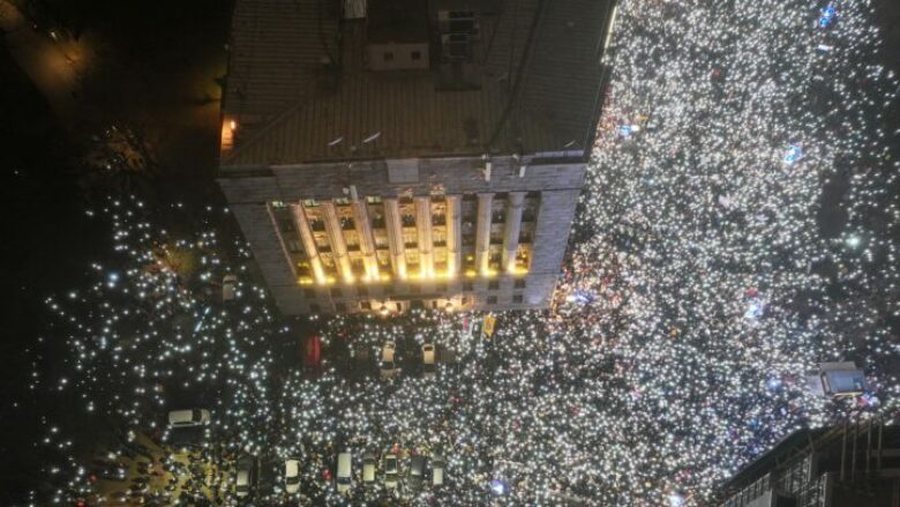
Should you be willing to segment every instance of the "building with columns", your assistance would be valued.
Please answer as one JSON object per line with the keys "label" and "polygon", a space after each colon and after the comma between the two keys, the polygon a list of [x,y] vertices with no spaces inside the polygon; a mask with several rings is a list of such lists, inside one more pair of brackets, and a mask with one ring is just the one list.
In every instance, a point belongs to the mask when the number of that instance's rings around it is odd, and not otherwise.
{"label": "building with columns", "polygon": [[601,60],[611,3],[601,0],[367,0],[236,0],[227,81],[223,103],[220,185],[277,303],[284,313],[402,312],[411,308],[466,309],[534,309],[548,306],[559,275],[599,113],[603,75]]}

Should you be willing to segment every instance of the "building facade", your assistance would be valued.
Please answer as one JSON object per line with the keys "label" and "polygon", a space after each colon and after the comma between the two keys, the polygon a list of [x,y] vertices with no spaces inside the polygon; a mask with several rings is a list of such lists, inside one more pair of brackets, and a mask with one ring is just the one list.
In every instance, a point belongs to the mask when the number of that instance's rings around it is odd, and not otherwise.
{"label": "building facade", "polygon": [[599,111],[602,74],[600,59],[608,3],[591,0],[487,2],[401,0],[325,2],[314,0],[237,0],[233,23],[231,53],[223,109],[219,183],[278,304],[285,313],[403,312],[411,308],[462,309],[526,309],[547,307],[559,275]]}
{"label": "building facade", "polygon": [[878,417],[865,420],[858,419],[833,428],[798,430],[736,475],[723,489],[720,507],[892,507],[900,504],[900,430],[894,420]]}

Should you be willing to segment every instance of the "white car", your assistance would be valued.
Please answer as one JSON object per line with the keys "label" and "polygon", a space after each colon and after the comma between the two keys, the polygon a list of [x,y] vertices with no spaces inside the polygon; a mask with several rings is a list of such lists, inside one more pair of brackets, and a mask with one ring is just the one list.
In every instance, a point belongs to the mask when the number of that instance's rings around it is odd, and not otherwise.
{"label": "white car", "polygon": [[170,411],[168,415],[168,421],[170,426],[174,428],[185,427],[194,427],[206,425],[210,422],[210,412],[205,409],[193,409],[191,410],[180,410]]}
{"label": "white car", "polygon": [[421,350],[422,350],[423,366],[423,378],[434,378],[436,374],[436,352],[434,344],[423,344]]}
{"label": "white car", "polygon": [[444,479],[444,472],[445,464],[444,460],[436,456],[432,458],[432,486],[439,486],[443,485]]}
{"label": "white car", "polygon": [[254,460],[252,458],[244,457],[239,459],[236,466],[235,493],[238,498],[245,498],[250,494]]}
{"label": "white car", "polygon": [[385,455],[383,463],[384,467],[384,483],[386,488],[397,488],[399,477],[399,461],[395,453],[389,453]]}
{"label": "white car", "polygon": [[299,460],[285,460],[285,491],[290,494],[298,493],[300,484],[299,467]]}
{"label": "white car", "polygon": [[398,369],[395,362],[395,343],[392,341],[386,341],[382,349],[379,367],[381,373],[381,377],[387,379],[391,378],[396,374]]}
{"label": "white car", "polygon": [[352,462],[352,458],[350,452],[343,452],[338,454],[337,460],[336,489],[338,493],[346,493],[349,491],[351,484]]}
{"label": "white car", "polygon": [[363,470],[362,479],[364,483],[370,484],[374,482],[376,477],[376,460],[375,455],[371,452],[366,452],[363,458]]}
{"label": "white car", "polygon": [[236,298],[237,287],[237,276],[233,274],[228,274],[223,277],[222,290],[222,296],[223,302],[227,302],[232,301]]}

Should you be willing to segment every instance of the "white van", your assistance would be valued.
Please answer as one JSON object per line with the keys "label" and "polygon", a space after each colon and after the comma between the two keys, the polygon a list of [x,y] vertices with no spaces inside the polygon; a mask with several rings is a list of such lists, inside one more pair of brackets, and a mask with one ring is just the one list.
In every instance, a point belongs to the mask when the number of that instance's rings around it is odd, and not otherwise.
{"label": "white van", "polygon": [[443,485],[444,479],[444,472],[445,464],[444,460],[438,457],[432,457],[432,486],[439,486]]}
{"label": "white van", "polygon": [[290,494],[298,493],[300,484],[299,469],[299,460],[285,460],[285,491]]}
{"label": "white van", "polygon": [[371,452],[366,452],[363,458],[363,472],[362,479],[364,483],[370,484],[374,482],[376,477],[376,460],[375,455]]}
{"label": "white van", "polygon": [[168,415],[168,421],[170,426],[174,428],[183,427],[193,427],[205,425],[210,422],[210,411],[203,409],[193,409],[191,410],[180,410],[170,411]]}
{"label": "white van", "polygon": [[395,353],[396,347],[394,341],[388,341],[383,345],[379,366],[381,377],[385,379],[390,379],[397,373],[397,367],[395,361]]}
{"label": "white van", "polygon": [[338,493],[345,493],[349,491],[351,484],[352,462],[352,458],[350,452],[343,452],[338,454],[337,463],[337,473],[336,475],[337,481],[336,489]]}

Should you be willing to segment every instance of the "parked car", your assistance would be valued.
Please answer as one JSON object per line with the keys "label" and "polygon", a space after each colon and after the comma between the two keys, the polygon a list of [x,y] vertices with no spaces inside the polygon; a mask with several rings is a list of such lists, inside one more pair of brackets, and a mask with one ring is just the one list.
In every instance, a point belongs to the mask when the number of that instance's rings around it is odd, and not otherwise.
{"label": "parked car", "polygon": [[415,491],[420,490],[422,486],[425,471],[426,461],[425,457],[421,455],[416,455],[411,458],[410,465],[408,483],[411,489]]}
{"label": "parked car", "polygon": [[300,484],[299,467],[299,461],[290,459],[285,461],[285,491],[290,494],[298,493]]}
{"label": "parked car", "polygon": [[431,459],[432,471],[432,486],[439,486],[443,485],[444,480],[444,476],[445,462],[442,458],[435,456]]}
{"label": "parked car", "polygon": [[222,290],[222,296],[223,302],[228,302],[232,301],[236,298],[237,292],[237,276],[233,274],[228,274],[223,277]]}
{"label": "parked car", "polygon": [[338,493],[347,493],[351,487],[352,459],[350,452],[342,452],[338,454],[337,460],[336,487]]}
{"label": "parked car", "polygon": [[397,455],[392,452],[385,455],[383,462],[384,468],[384,483],[386,488],[396,488],[399,480],[399,463]]}
{"label": "parked car", "polygon": [[235,480],[235,492],[237,497],[242,498],[249,496],[254,481],[255,475],[254,466],[255,460],[247,455],[238,460],[236,465]]}
{"label": "parked car", "polygon": [[374,482],[376,477],[376,468],[377,468],[375,455],[371,452],[365,452],[363,459],[363,470],[362,479],[364,483],[370,484]]}
{"label": "parked car", "polygon": [[192,409],[188,410],[175,410],[169,412],[168,417],[169,425],[174,428],[181,427],[193,427],[207,425],[210,421],[210,412],[205,409]]}
{"label": "parked car", "polygon": [[423,369],[423,378],[434,378],[436,374],[436,350],[434,344],[424,344],[422,347]]}
{"label": "parked car", "polygon": [[379,367],[381,373],[381,377],[387,379],[392,378],[397,373],[397,369],[395,361],[395,351],[396,347],[394,341],[386,341],[382,349]]}

